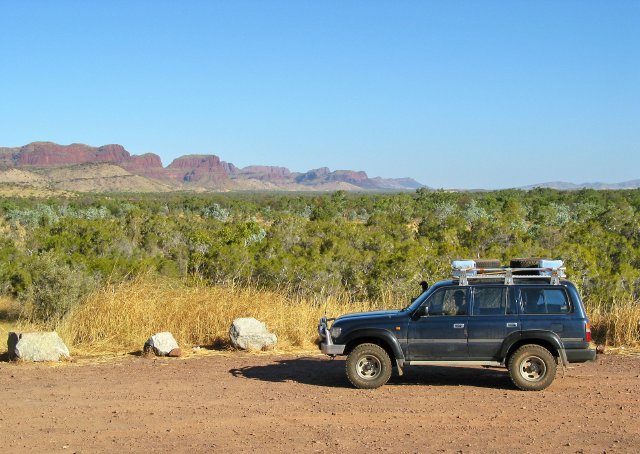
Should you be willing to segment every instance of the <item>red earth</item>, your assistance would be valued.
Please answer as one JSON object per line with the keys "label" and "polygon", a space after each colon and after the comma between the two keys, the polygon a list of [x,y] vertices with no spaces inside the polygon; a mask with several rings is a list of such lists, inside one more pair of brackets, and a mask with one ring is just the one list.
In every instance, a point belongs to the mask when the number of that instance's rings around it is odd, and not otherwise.
{"label": "red earth", "polygon": [[408,368],[402,377],[393,376],[389,384],[374,391],[352,389],[345,376],[343,359],[332,360],[316,355],[309,356],[212,352],[187,358],[148,358],[131,355],[101,360],[82,359],[57,365],[0,362],[0,452],[339,452],[505,452],[536,453],[553,452],[640,452],[640,356],[600,356],[597,362],[571,366],[563,379],[559,371],[556,381],[544,392],[524,392],[514,389],[505,370],[489,368],[431,366]]}

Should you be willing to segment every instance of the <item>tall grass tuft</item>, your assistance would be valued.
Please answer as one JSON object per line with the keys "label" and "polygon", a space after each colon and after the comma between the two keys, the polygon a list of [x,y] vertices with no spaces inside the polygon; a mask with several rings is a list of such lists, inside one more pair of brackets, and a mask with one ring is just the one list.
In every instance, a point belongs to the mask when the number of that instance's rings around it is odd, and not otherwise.
{"label": "tall grass tuft", "polygon": [[636,300],[629,299],[614,301],[608,305],[600,301],[592,301],[588,300],[584,303],[591,323],[593,337],[596,342],[607,345],[619,347],[624,346],[635,347],[640,346],[640,301]]}
{"label": "tall grass tuft", "polygon": [[94,354],[140,350],[149,336],[159,331],[170,331],[181,346],[204,345],[223,346],[228,343],[228,331],[233,319],[240,317],[254,317],[266,323],[268,329],[278,335],[278,350],[312,348],[317,335],[317,322],[326,312],[329,316],[375,309],[376,304],[350,301],[346,298],[330,297],[314,301],[303,298],[287,297],[285,293],[260,290],[249,287],[231,287],[196,285],[145,277],[141,277],[132,281],[105,287],[91,295],[84,303],[72,310],[56,329],[76,353]]}

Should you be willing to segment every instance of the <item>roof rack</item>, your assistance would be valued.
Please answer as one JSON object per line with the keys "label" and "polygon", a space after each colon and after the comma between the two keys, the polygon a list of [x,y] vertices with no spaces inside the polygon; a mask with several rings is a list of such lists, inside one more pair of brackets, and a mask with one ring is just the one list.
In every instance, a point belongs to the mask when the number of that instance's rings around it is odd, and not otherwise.
{"label": "roof rack", "polygon": [[[485,268],[469,267],[467,268],[453,268],[453,278],[459,280],[459,285],[468,285],[469,280],[498,279],[504,279],[504,285],[514,285],[516,279],[537,279],[548,280],[551,285],[560,285],[560,279],[566,276],[565,271],[565,267],[551,268],[544,267],[532,268],[512,268],[508,267],[502,268]],[[533,273],[537,271],[537,274],[522,274],[525,273]]]}

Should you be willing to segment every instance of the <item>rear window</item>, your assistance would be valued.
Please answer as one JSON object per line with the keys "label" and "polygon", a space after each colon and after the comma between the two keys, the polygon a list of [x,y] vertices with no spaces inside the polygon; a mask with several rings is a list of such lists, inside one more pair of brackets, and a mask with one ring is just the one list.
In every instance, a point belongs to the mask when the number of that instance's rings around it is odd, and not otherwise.
{"label": "rear window", "polygon": [[564,314],[570,312],[570,307],[567,296],[564,290],[560,288],[521,288],[520,290],[522,299],[523,313],[528,314]]}

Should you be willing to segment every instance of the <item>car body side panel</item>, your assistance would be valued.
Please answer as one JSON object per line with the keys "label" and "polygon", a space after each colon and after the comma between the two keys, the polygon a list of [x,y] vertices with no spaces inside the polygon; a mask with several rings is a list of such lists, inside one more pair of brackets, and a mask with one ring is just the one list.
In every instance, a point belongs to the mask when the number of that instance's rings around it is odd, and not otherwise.
{"label": "car body side panel", "polygon": [[541,330],[531,330],[527,331],[523,330],[522,331],[514,332],[507,336],[503,343],[499,353],[499,359],[503,360],[506,356],[513,345],[522,340],[531,340],[533,344],[537,341],[543,341],[549,343],[554,349],[560,351],[563,347],[562,342],[557,334],[551,331]]}
{"label": "car body side panel", "polygon": [[467,326],[468,316],[424,316],[412,321],[409,326],[408,357],[412,360],[462,360],[468,358],[467,339]]}
{"label": "car body side panel", "polygon": [[[493,360],[498,358],[504,340],[511,334],[521,330],[519,317],[517,313],[496,315],[472,315],[476,313],[474,305],[478,304],[476,292],[474,290],[472,301],[472,314],[469,318],[468,325],[468,342],[469,358],[475,360]],[[510,288],[506,296],[508,299],[507,303],[511,309],[516,307],[514,302],[515,294]]]}

